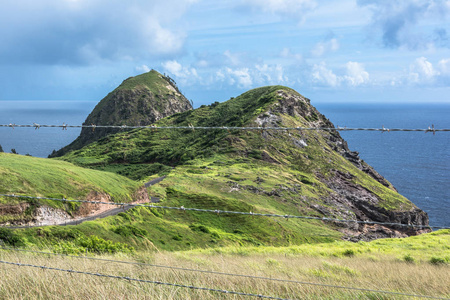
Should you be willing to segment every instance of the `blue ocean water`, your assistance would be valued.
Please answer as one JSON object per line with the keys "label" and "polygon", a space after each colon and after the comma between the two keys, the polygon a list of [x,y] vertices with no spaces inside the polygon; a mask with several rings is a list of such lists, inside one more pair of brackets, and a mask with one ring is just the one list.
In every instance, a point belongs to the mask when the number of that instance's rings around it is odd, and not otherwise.
{"label": "blue ocean water", "polygon": [[[360,153],[360,157],[364,160],[394,185],[400,193],[428,213],[431,225],[450,227],[450,160],[450,132],[439,132],[435,134],[420,132],[379,132],[350,131],[341,132],[341,136],[347,141],[350,149]],[[427,128],[433,124],[437,128],[450,128],[450,104],[321,104],[317,106],[318,110],[330,119],[335,125],[351,127],[400,128]]]}
{"label": "blue ocean water", "polygon": [[[359,152],[361,157],[394,185],[398,191],[428,213],[432,225],[450,227],[450,155],[450,132],[433,133],[413,132],[366,132],[353,131],[341,133],[351,150]],[[349,127],[426,128],[434,124],[436,128],[450,128],[450,104],[343,104],[313,104],[336,125]],[[0,124],[61,124],[80,125],[95,106],[96,102],[69,101],[0,101]],[[36,130],[32,128],[0,128],[0,144],[7,153],[13,148],[20,154],[28,154],[40,157],[46,157],[55,149],[59,149],[73,141],[80,134],[80,129],[70,129],[63,131],[59,128],[43,128]]]}
{"label": "blue ocean water", "polygon": [[[81,125],[95,106],[96,102],[86,101],[0,101],[0,124],[34,124],[61,125],[65,123],[69,125]],[[39,157],[47,157],[53,150],[57,150],[70,143],[80,134],[81,129],[73,128],[64,131],[60,128],[44,128],[36,130],[33,128],[0,128],[0,144],[5,152],[10,152],[13,148],[20,154],[24,155],[28,154]]]}

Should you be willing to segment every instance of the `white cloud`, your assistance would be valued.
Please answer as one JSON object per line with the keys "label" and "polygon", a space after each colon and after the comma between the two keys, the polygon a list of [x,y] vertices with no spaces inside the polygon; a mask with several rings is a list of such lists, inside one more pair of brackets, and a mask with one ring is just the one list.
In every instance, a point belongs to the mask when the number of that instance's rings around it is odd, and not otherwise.
{"label": "white cloud", "polygon": [[255,65],[254,73],[253,77],[255,78],[254,81],[259,85],[278,84],[282,84],[288,81],[288,78],[285,76],[283,67],[278,64],[274,65],[262,64],[260,65]]}
{"label": "white cloud", "polygon": [[435,70],[431,62],[430,62],[424,57],[420,57],[415,60],[410,66],[409,71],[409,82],[412,83],[429,83],[433,81],[440,73],[439,71]]}
{"label": "white cloud", "polygon": [[369,74],[361,63],[355,62],[350,61],[345,64],[344,70],[337,74],[332,70],[327,67],[325,62],[322,61],[321,63],[313,65],[311,73],[313,83],[331,87],[338,87],[344,84],[351,86],[357,86],[369,83]]}
{"label": "white cloud", "polygon": [[151,70],[147,65],[143,64],[144,65],[138,66],[136,67],[136,71],[141,72],[143,73],[148,72]]}
{"label": "white cloud", "polygon": [[248,88],[252,86],[253,82],[252,78],[249,71],[249,68],[245,68],[233,69],[226,67],[228,68],[225,68],[226,75],[229,77],[229,81],[230,85],[235,85],[236,83],[239,88]]}
{"label": "white cloud", "polygon": [[312,76],[313,82],[328,86],[335,87],[339,85],[340,85],[340,79],[337,75],[333,73],[333,71],[327,68],[325,62],[322,62],[318,64],[314,64],[313,68],[312,69]]}
{"label": "white cloud", "polygon": [[168,54],[178,52],[183,47],[185,39],[185,34],[183,33],[172,31],[170,29],[162,27],[158,22],[153,19],[150,19],[145,21],[145,34],[144,36],[148,41],[147,49],[148,53],[163,54]]}
{"label": "white cloud", "polygon": [[183,66],[175,60],[170,60],[163,63],[162,64],[164,70],[173,75],[178,79],[180,79],[182,83],[186,85],[191,84],[193,84],[195,80],[199,77],[196,69],[194,68],[185,67]]}
{"label": "white cloud", "polygon": [[[438,66],[439,71],[441,75],[446,76],[450,76],[450,58],[448,59],[443,59],[439,61]],[[450,3],[449,4],[450,6]]]}
{"label": "white cloud", "polygon": [[369,81],[369,74],[364,68],[364,67],[361,63],[349,61],[346,65],[346,74],[343,78],[352,86],[356,86],[370,82]]}

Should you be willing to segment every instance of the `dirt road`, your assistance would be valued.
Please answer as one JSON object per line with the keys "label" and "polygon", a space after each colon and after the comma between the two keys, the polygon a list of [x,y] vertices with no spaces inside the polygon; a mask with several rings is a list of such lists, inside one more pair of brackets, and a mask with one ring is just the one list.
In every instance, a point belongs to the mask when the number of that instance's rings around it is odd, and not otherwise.
{"label": "dirt road", "polygon": [[[87,221],[90,221],[115,215],[119,214],[120,212],[124,212],[134,207],[132,204],[137,204],[138,202],[133,202],[122,206],[106,210],[101,209],[89,216],[83,218],[77,219],[68,220],[64,222],[42,225],[17,226],[7,228],[21,228],[40,227],[56,225],[62,226],[73,225],[77,225]],[[144,186],[149,187],[160,182],[165,179],[166,176],[162,176],[145,183]],[[160,199],[156,197],[150,197],[151,203],[159,203]]]}

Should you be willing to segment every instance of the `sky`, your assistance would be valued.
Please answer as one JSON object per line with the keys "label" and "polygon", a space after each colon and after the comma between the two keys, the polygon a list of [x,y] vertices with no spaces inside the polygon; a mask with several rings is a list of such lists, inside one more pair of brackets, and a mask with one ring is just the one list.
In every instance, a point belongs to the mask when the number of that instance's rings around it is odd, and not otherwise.
{"label": "sky", "polygon": [[70,100],[99,101],[125,79],[154,69],[173,78],[185,96],[194,102],[194,106],[227,100],[253,88],[269,85],[283,85],[293,88],[314,102],[353,102],[450,103],[450,0],[233,0],[221,1],[199,0],[127,0],[0,0],[0,100]]}

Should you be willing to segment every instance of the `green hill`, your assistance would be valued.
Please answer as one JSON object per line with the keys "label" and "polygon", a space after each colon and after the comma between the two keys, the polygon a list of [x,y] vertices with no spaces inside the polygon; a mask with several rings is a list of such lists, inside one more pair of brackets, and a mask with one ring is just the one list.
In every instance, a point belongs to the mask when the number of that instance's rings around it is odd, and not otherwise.
{"label": "green hill", "polygon": [[[149,125],[160,119],[174,114],[192,109],[191,103],[182,95],[174,81],[169,77],[161,74],[154,70],[150,70],[152,71],[124,80],[122,84],[100,101],[84,122],[83,125]],[[49,157],[55,157],[60,156],[74,149],[79,149],[88,144],[101,138],[120,131],[117,129],[97,128],[93,130],[90,128],[83,128],[79,137],[69,145],[59,150],[52,153]]]}
{"label": "green hill", "polygon": [[[81,166],[114,172],[136,179],[143,179],[155,174],[168,174],[167,178],[157,186],[150,188],[149,192],[162,198],[164,205],[206,208],[212,209],[320,216],[346,219],[413,224],[428,224],[428,216],[408,200],[396,192],[392,185],[358,157],[356,153],[349,151],[345,142],[337,132],[319,131],[244,131],[219,129],[215,130],[169,130],[149,128],[120,133],[106,137],[79,150],[73,151],[61,158]],[[349,239],[366,240],[382,237],[394,237],[418,234],[416,230],[381,226],[330,224],[290,220],[274,220],[266,218],[250,218],[243,216],[215,216],[210,214],[167,211],[163,213],[136,210],[133,225],[146,231],[151,242],[161,247],[181,249],[192,246],[225,245],[232,243],[279,245],[296,244],[324,238],[316,235],[331,235],[333,240],[342,234],[336,232],[332,235],[329,230],[341,230]],[[333,125],[310,104],[309,100],[289,88],[278,86],[272,86],[252,90],[228,101],[173,115],[157,122],[156,126],[241,126],[245,125],[267,127],[332,127]],[[114,219],[107,222],[111,225],[126,221]]]}

